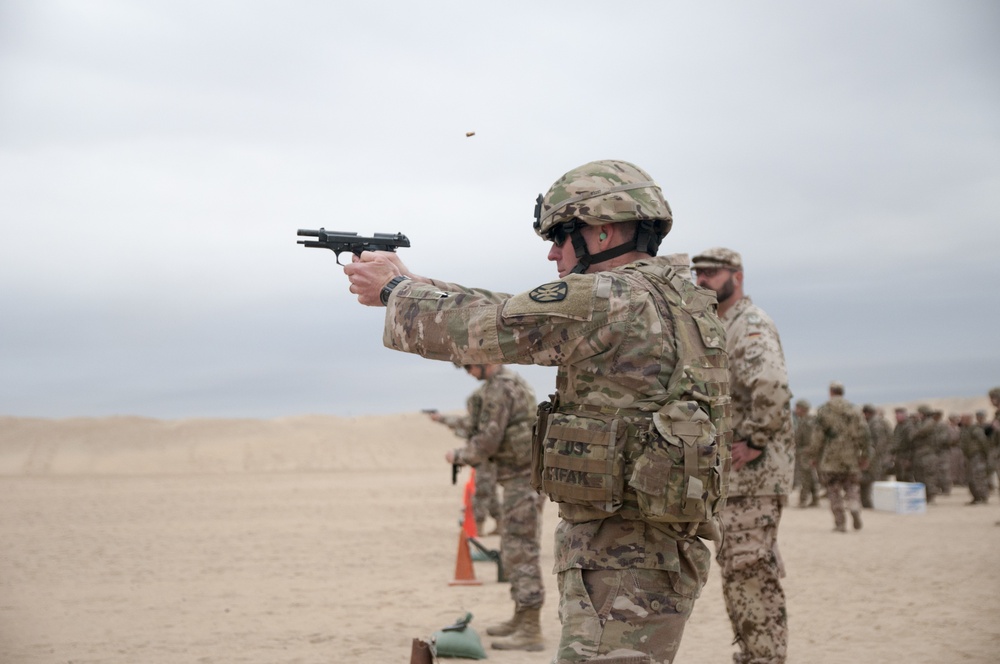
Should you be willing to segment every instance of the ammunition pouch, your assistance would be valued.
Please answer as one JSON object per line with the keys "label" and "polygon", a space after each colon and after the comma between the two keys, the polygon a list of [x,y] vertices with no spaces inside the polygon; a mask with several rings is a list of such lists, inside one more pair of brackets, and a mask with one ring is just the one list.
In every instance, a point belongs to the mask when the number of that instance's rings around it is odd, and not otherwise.
{"label": "ammunition pouch", "polygon": [[640,267],[623,275],[650,294],[663,319],[672,321],[676,358],[664,395],[653,405],[647,399],[642,408],[614,408],[574,403],[561,406],[557,395],[540,405],[533,438],[532,486],[560,505],[560,517],[573,523],[602,519],[617,514],[624,519],[669,524],[675,529],[705,537],[719,536],[715,515],[725,506],[731,460],[730,450],[732,441],[728,359],[725,350],[725,329],[714,314],[715,298],[672,269],[660,274],[654,267]]}
{"label": "ammunition pouch", "polygon": [[534,451],[533,486],[548,495],[551,500],[560,504],[560,514],[564,519],[574,522],[605,518],[617,512],[623,504],[625,444],[628,425],[621,417],[608,413],[578,409],[569,412],[549,410],[556,405],[549,403],[544,417],[540,416],[536,430]]}
{"label": "ammunition pouch", "polygon": [[715,503],[722,493],[723,475],[723,463],[718,452],[719,436],[708,414],[694,401],[675,401],[667,404],[653,415],[654,435],[650,436],[634,465],[628,484],[636,493],[641,517],[648,521],[666,523],[688,523],[710,521],[715,511]]}

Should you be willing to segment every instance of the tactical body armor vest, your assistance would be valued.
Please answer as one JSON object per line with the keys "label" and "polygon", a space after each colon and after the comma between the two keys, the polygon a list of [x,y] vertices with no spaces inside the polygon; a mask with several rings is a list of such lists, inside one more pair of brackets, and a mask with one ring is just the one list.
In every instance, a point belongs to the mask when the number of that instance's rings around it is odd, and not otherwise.
{"label": "tactical body armor vest", "polygon": [[635,288],[650,292],[662,319],[672,322],[676,360],[662,403],[644,403],[635,409],[615,408],[560,402],[558,393],[540,405],[533,443],[533,484],[560,505],[560,515],[569,522],[583,522],[620,514],[623,518],[673,524],[692,533],[711,519],[725,504],[731,460],[731,408],[724,327],[712,314],[715,299],[673,269],[644,264],[621,272]]}

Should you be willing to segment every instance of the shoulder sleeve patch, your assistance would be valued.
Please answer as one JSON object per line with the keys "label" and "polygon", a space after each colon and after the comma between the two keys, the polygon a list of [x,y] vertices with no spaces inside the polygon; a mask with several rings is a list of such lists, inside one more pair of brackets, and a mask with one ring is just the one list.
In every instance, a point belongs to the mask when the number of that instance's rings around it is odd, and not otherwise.
{"label": "shoulder sleeve patch", "polygon": [[568,288],[565,282],[554,282],[537,287],[529,292],[530,299],[539,303],[545,303],[558,302],[567,298]]}
{"label": "shoulder sleeve patch", "polygon": [[580,275],[580,277],[552,282],[513,297],[506,302],[502,311],[502,318],[507,319],[525,317],[557,317],[578,320],[592,320],[595,306],[594,281],[592,277]]}

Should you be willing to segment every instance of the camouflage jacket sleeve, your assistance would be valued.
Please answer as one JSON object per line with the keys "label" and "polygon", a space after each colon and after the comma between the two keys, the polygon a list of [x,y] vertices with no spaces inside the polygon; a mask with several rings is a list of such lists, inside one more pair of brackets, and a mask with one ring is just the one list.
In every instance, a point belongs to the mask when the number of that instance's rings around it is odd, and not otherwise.
{"label": "camouflage jacket sleeve", "polygon": [[935,433],[935,423],[929,418],[916,424],[912,432],[911,441],[912,450],[915,454],[925,452],[929,450],[937,452],[934,433]]}
{"label": "camouflage jacket sleeve", "polygon": [[912,454],[912,426],[908,419],[897,423],[892,432],[893,439],[893,453],[898,457],[906,459]]}
{"label": "camouflage jacket sleeve", "polygon": [[870,428],[863,415],[856,411],[853,413],[855,422],[855,430],[857,434],[859,459],[864,462],[869,461],[874,457],[875,451],[874,452],[875,443]]}
{"label": "camouflage jacket sleeve", "polygon": [[734,440],[747,440],[755,447],[763,449],[781,431],[789,417],[788,406],[791,398],[782,346],[776,327],[771,319],[748,299],[744,297],[723,318],[726,328],[730,369],[733,379],[730,386],[733,400],[733,420]]}
{"label": "camouflage jacket sleeve", "polygon": [[971,425],[962,428],[959,439],[959,445],[965,457],[972,459],[980,456],[983,458],[989,458],[989,445],[984,430],[975,425]]}
{"label": "camouflage jacket sleeve", "polygon": [[468,415],[440,415],[440,422],[445,425],[457,436],[464,438],[468,438],[470,433],[470,421]]}
{"label": "camouflage jacket sleeve", "polygon": [[875,415],[868,423],[868,427],[871,440],[871,454],[872,464],[876,470],[880,470],[882,465],[892,456],[892,432],[884,418],[879,415]]}
{"label": "camouflage jacket sleeve", "polygon": [[[387,307],[383,341],[387,347],[435,359],[456,361],[464,364],[505,363],[559,366],[599,355],[615,343],[616,338],[632,331],[634,321],[630,320],[629,293],[599,296],[599,284],[611,284],[612,280],[596,275],[570,275],[565,278],[539,287],[529,292],[513,296],[437,282],[429,284],[404,281],[393,292]],[[613,284],[620,285],[625,280],[615,280]]]}
{"label": "camouflage jacket sleeve", "polygon": [[811,462],[810,452],[812,444],[812,434],[815,424],[813,415],[806,415],[795,423],[794,431],[795,449],[797,458],[803,465],[808,466]]}

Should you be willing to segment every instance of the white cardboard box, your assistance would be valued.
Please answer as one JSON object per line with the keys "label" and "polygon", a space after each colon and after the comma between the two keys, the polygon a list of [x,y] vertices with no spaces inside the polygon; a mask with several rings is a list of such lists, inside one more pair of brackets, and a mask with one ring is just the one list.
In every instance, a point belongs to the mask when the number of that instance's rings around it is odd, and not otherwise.
{"label": "white cardboard box", "polygon": [[914,483],[890,481],[875,481],[873,485],[872,501],[874,509],[902,514],[922,514],[926,512],[926,502],[925,485],[921,483]]}

